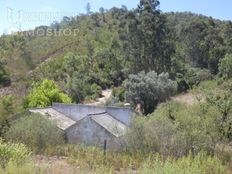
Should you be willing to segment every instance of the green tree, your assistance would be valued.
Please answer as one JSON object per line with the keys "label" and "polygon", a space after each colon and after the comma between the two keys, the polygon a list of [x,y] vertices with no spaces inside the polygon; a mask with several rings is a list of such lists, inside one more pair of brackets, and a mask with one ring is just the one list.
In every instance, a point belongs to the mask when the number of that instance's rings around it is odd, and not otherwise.
{"label": "green tree", "polygon": [[67,89],[68,94],[69,94],[76,103],[80,103],[80,102],[84,101],[85,97],[88,95],[88,91],[90,90],[90,85],[88,84],[88,80],[89,80],[88,76],[87,76],[81,72],[75,71],[72,76],[68,78]]}
{"label": "green tree", "polygon": [[165,100],[176,92],[176,83],[169,79],[169,75],[163,73],[159,75],[156,72],[152,71],[146,74],[142,72],[136,75],[129,75],[129,79],[124,82],[124,86],[126,90],[125,95],[126,101],[130,102],[134,107],[138,104],[141,104],[142,110],[142,112],[146,115],[153,112],[159,102],[165,101]]}
{"label": "green tree", "polygon": [[232,76],[232,54],[228,54],[225,56],[226,57],[222,59],[219,64],[219,69],[221,76],[222,76],[227,79],[231,78]]}
{"label": "green tree", "polygon": [[232,54],[232,22],[230,21],[229,21],[225,23],[222,29],[222,34],[225,44],[227,53],[230,54]]}
{"label": "green tree", "polygon": [[164,72],[168,72],[170,68],[171,62],[171,56],[174,52],[174,48],[170,41],[169,29],[166,24],[166,19],[159,9],[159,4],[160,4],[158,0],[141,0],[137,8],[134,12],[130,12],[128,15],[129,22],[128,26],[129,34],[128,32],[129,48],[129,55],[132,65],[133,72],[137,73],[142,70],[151,71],[153,70],[159,73]]}
{"label": "green tree", "polygon": [[207,46],[205,42],[204,41],[205,36],[206,38],[207,32],[207,25],[205,21],[203,20],[198,19],[193,21],[188,25],[187,25],[183,28],[181,32],[183,33],[181,36],[182,41],[183,39],[183,45],[185,49],[185,58],[187,62],[193,66],[198,67],[196,66],[203,68],[207,68],[207,62],[208,58],[207,51]]}
{"label": "green tree", "polygon": [[26,108],[39,107],[44,107],[51,106],[53,102],[70,103],[71,103],[71,100],[67,95],[60,91],[58,87],[55,83],[56,82],[46,79],[40,83],[34,84],[34,85],[28,96],[26,98],[25,102],[25,106]]}

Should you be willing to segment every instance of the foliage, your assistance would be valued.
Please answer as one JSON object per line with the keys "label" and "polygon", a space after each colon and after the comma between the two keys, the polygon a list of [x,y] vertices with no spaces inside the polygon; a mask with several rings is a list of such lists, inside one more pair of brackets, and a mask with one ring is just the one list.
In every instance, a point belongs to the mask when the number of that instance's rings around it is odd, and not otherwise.
{"label": "foliage", "polygon": [[47,146],[52,146],[64,143],[64,133],[56,127],[56,125],[51,121],[41,115],[37,114],[32,114],[30,115],[26,115],[13,123],[10,128],[6,133],[4,136],[7,140],[14,142],[18,142],[26,144],[29,147],[35,152],[39,152],[44,150]]}
{"label": "foliage", "polygon": [[13,97],[11,96],[5,96],[4,98],[0,100],[0,136],[4,133],[9,126],[9,124],[8,120],[10,117],[14,112],[15,111],[13,103]]}
{"label": "foliage", "polygon": [[177,89],[178,93],[185,92],[189,89],[190,89],[190,87],[187,81],[184,77],[183,74],[179,74],[179,72],[176,77],[177,87]]}
{"label": "foliage", "polygon": [[161,73],[163,74],[158,75],[156,72],[152,71],[146,74],[144,73],[146,72],[142,72],[136,75],[130,75],[128,80],[125,81],[124,86],[126,90],[125,94],[126,100],[130,103],[131,103],[135,108],[137,104],[141,104],[143,112],[146,115],[153,112],[158,103],[166,100],[167,99],[176,92],[176,85],[173,81],[168,78],[168,74]]}
{"label": "foliage", "polygon": [[137,150],[133,153],[123,152],[117,152],[107,151],[105,156],[101,150],[93,147],[86,148],[81,145],[66,145],[64,146],[58,146],[54,148],[48,149],[47,154],[53,156],[55,155],[68,157],[68,161],[75,166],[77,163],[79,167],[80,166],[78,171],[83,173],[92,172],[101,174],[104,173],[108,174],[109,173],[121,172],[130,173],[136,172],[141,173],[180,173],[188,173],[193,174],[197,173],[204,174],[214,173],[216,174],[225,173],[225,167],[217,157],[212,156],[208,156],[206,152],[201,152],[197,155],[190,154],[186,156],[178,158],[172,157],[164,157],[156,153],[148,153],[144,154]]}
{"label": "foliage", "polygon": [[67,86],[66,86],[68,94],[72,97],[73,100],[77,103],[83,102],[84,100],[88,98],[88,99],[93,100],[97,98],[101,95],[102,88],[98,85],[95,83],[92,84],[92,86],[89,82],[90,79],[80,72],[76,71],[75,71],[72,76],[68,80]]}
{"label": "foliage", "polygon": [[2,168],[6,167],[9,163],[13,163],[19,165],[26,163],[24,162],[29,162],[31,156],[31,152],[29,151],[25,145],[21,144],[17,144],[5,143],[1,138],[0,140],[0,168]]}
{"label": "foliage", "polygon": [[[0,59],[6,64],[0,70],[0,74],[5,71],[9,72],[12,80],[20,80],[25,79],[29,82],[33,79],[40,80],[46,78],[52,79],[63,88],[67,82],[68,78],[73,76],[68,69],[80,72],[88,77],[90,85],[95,83],[104,89],[112,86],[120,86],[122,82],[131,73],[137,73],[141,71],[148,71],[155,70],[157,73],[168,72],[173,80],[176,76],[176,72],[184,75],[183,68],[185,64],[200,68],[208,69],[213,75],[217,74],[219,61],[224,57],[226,53],[231,53],[231,37],[232,25],[230,21],[221,21],[205,16],[188,13],[164,13],[159,9],[160,3],[156,0],[144,0],[139,2],[138,7],[134,10],[129,10],[125,7],[105,10],[101,8],[100,12],[79,15],[74,17],[64,17],[61,23],[55,22],[50,26],[40,26],[33,30],[26,32],[21,32],[16,35],[2,36],[0,39]],[[50,28],[54,33],[54,29],[68,29],[73,30],[78,29],[78,34],[69,36],[53,33],[56,37],[51,37],[47,35],[40,36],[36,33],[42,29],[46,31]],[[73,60],[70,65],[74,65],[74,67],[66,66],[70,59]],[[69,53],[79,58],[72,59]]]}
{"label": "foliage", "polygon": [[180,132],[177,131],[176,126],[166,119],[162,119],[150,121],[147,120],[147,118],[141,118],[137,120],[136,119],[132,126],[125,138],[126,148],[127,146],[127,151],[131,152],[132,153],[136,151],[137,150],[141,151],[145,154],[152,152],[156,152],[166,157],[171,156],[181,156],[185,154],[185,143],[181,136]]}
{"label": "foliage", "polygon": [[[135,121],[127,141],[129,151],[158,152],[165,157],[172,155],[177,157],[192,151],[193,155],[202,150],[213,153],[216,143],[228,143],[232,141],[231,92],[231,79],[232,27],[231,21],[223,21],[200,15],[189,13],[163,13],[159,8],[160,4],[159,0],[140,0],[137,8],[129,11],[125,6],[106,10],[101,8],[99,12],[91,12],[88,4],[88,13],[72,17],[64,17],[61,22],[55,22],[49,26],[41,26],[31,31],[35,35],[28,32],[22,32],[17,35],[9,35],[0,37],[0,86],[7,86],[11,84],[16,90],[16,97],[23,98],[22,92],[27,90],[33,80],[36,81],[25,100],[25,107],[45,107],[50,105],[54,102],[61,102],[70,103],[71,99],[61,91],[65,92],[77,103],[87,100],[93,100],[101,95],[101,89],[114,88],[111,104],[123,104],[125,99],[133,105],[140,104],[145,115],[153,112],[157,105],[167,99],[176,90],[173,80],[177,82],[178,92],[182,92],[200,84],[200,92],[208,95],[204,103],[200,103],[195,106],[188,107],[173,102],[161,105],[158,109],[147,118],[141,118]],[[139,157],[130,158],[128,154],[123,154],[121,159],[117,154],[104,157],[100,151],[90,150],[90,154],[94,155],[94,161],[85,153],[87,149],[72,149],[85,158],[80,164],[95,170],[99,167],[102,173],[108,173],[120,168],[129,166],[139,169],[145,158]],[[169,159],[165,161],[157,157],[151,160],[156,162],[156,167],[149,163],[141,168],[141,173],[154,173],[158,170],[184,172],[189,168],[189,172],[196,173],[207,173],[212,167],[218,168],[213,158],[212,164],[204,157],[205,164],[198,164],[198,159],[186,157],[179,160]],[[16,141],[21,137],[36,152],[36,145],[42,149],[47,145],[44,141],[52,138],[46,134],[47,128],[42,131],[36,126],[35,121],[31,121],[27,120],[15,123],[10,130],[14,133]],[[15,98],[3,96],[0,103],[0,133],[4,134],[8,125],[8,118],[15,113]],[[61,29],[79,30],[77,35],[65,36],[54,32]],[[204,80],[210,80],[219,72],[223,78],[215,82]],[[42,145],[38,143],[41,135],[43,134],[50,138],[45,138]],[[47,32],[42,36],[35,34],[41,29]],[[80,161],[79,156],[72,155],[72,161]],[[13,164],[9,164],[7,171],[11,172],[9,168],[18,168]],[[48,29],[52,29],[53,37],[47,35]],[[18,88],[22,83],[29,84],[22,88]],[[27,129],[28,134],[22,134],[23,128]],[[30,131],[35,127],[40,133]],[[12,129],[18,125],[17,132]],[[122,88],[122,82],[126,79],[124,85]],[[166,73],[170,73],[170,80]],[[147,73],[138,73],[143,70]],[[26,123],[34,125],[30,127]],[[54,80],[43,80],[46,78]],[[152,72],[154,69],[157,73]]]}
{"label": "foliage", "polygon": [[207,96],[207,101],[211,106],[216,108],[218,112],[218,114],[217,121],[219,126],[218,131],[220,132],[221,138],[222,141],[231,142],[232,138],[232,126],[231,128],[232,122],[232,117],[231,113],[232,107],[232,98],[231,94],[232,86],[231,82],[227,82],[225,87],[221,86],[221,89],[216,91],[213,92],[215,93],[210,92]]}
{"label": "foliage", "polygon": [[171,60],[171,56],[174,52],[174,47],[170,38],[170,31],[166,24],[166,20],[165,16],[160,13],[162,12],[158,9],[160,2],[157,0],[141,0],[137,8],[133,11],[128,12],[127,17],[127,35],[123,37],[125,44],[127,44],[127,51],[129,58],[131,66],[131,72],[135,73],[139,73],[139,72],[144,70],[149,71],[155,71],[159,73],[163,72],[167,72],[170,70]]}
{"label": "foliage", "polygon": [[185,157],[176,160],[171,158],[167,158],[164,162],[162,158],[158,156],[153,159],[148,159],[141,168],[140,170],[139,168],[139,173],[144,174],[150,174],[148,173],[158,174],[162,173],[169,174],[177,173],[180,174],[197,174],[195,173],[202,174],[224,174],[226,171],[225,167],[222,164],[218,158],[214,157],[207,156],[207,154],[202,152],[201,153],[194,157],[191,154]]}
{"label": "foliage", "polygon": [[227,79],[231,78],[232,76],[232,54],[227,54],[220,62],[219,66],[219,70],[221,75],[222,76]]}
{"label": "foliage", "polygon": [[205,69],[193,68],[189,68],[185,74],[185,77],[184,78],[189,86],[190,87],[192,88],[193,86],[197,86],[203,81],[210,80],[212,76],[209,70]]}
{"label": "foliage", "polygon": [[4,168],[0,168],[0,174],[7,174],[5,173],[12,174],[17,174],[21,173],[26,174],[31,174],[33,173],[40,174],[44,173],[42,169],[44,168],[42,168],[36,167],[34,163],[32,162],[28,162],[24,164],[18,165],[11,162]]}
{"label": "foliage", "polygon": [[115,87],[112,92],[112,95],[118,99],[118,101],[123,102],[124,102],[125,98],[125,88],[121,87]]}
{"label": "foliage", "polygon": [[3,86],[9,86],[10,84],[10,80],[9,75],[6,71],[0,58],[0,87]]}
{"label": "foliage", "polygon": [[137,118],[133,124],[131,129],[126,137],[126,142],[128,149],[132,151],[139,150],[146,152],[157,152],[163,156],[173,156],[178,157],[189,153],[190,150],[194,154],[195,154],[202,150],[212,153],[214,152],[215,146],[221,139],[221,135],[219,122],[218,117],[219,111],[212,106],[208,106],[207,104],[192,106],[190,108],[182,104],[173,102],[169,102],[159,107],[159,108],[156,112],[152,114],[147,118]]}
{"label": "foliage", "polygon": [[51,106],[53,102],[70,103],[71,103],[71,99],[65,94],[60,91],[57,85],[53,81],[45,79],[40,83],[34,84],[29,94],[26,98],[25,103],[25,107],[27,108],[38,107],[42,107]]}

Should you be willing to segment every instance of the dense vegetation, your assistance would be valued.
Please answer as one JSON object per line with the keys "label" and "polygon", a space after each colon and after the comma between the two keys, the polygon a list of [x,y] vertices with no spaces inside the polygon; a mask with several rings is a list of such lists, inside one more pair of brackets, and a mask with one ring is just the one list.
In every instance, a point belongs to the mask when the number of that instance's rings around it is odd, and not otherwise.
{"label": "dense vegetation", "polygon": [[24,105],[25,105],[25,108],[42,107],[51,106],[53,102],[67,103],[71,103],[71,99],[65,94],[59,91],[58,87],[53,81],[45,79],[39,84],[33,84],[33,87],[27,97],[26,97]]}
{"label": "dense vegetation", "polygon": [[[16,157],[31,159],[29,148],[35,153],[42,153],[46,155],[58,155],[67,157],[69,162],[75,165],[81,165],[81,170],[88,170],[100,173],[112,173],[116,170],[137,171],[141,173],[188,173],[225,173],[227,165],[231,167],[232,161],[231,151],[232,133],[232,25],[232,21],[222,21],[205,16],[188,13],[163,13],[159,7],[161,3],[157,0],[140,0],[137,8],[129,10],[124,6],[107,10],[102,8],[97,12],[92,12],[89,3],[87,13],[72,17],[65,16],[62,21],[53,23],[49,26],[42,26],[30,31],[20,32],[14,35],[3,35],[0,40],[0,136],[6,140],[0,140],[0,173],[7,173],[9,169],[19,168]],[[32,107],[48,107],[54,102],[73,103],[80,103],[92,101],[101,96],[102,90],[112,88],[114,92],[107,104],[112,105],[122,105],[127,101],[144,116],[136,118],[123,142],[125,147],[121,153],[109,152],[105,157],[99,149],[64,144],[65,140],[62,133],[57,130],[54,124],[39,115],[29,116],[23,113],[18,121],[16,113]],[[197,94],[199,101],[190,105],[170,100],[170,97],[189,90]],[[20,164],[24,173],[37,173],[42,170],[36,168],[31,163],[28,167]],[[62,30],[71,30],[71,35],[65,35]],[[24,143],[26,146],[17,143]]]}

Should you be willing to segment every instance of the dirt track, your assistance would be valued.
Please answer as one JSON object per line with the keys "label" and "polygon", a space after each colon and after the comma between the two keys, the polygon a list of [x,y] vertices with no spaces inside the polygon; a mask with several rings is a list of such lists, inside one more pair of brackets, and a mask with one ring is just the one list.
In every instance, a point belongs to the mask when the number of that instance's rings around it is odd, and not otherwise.
{"label": "dirt track", "polygon": [[111,96],[112,94],[112,90],[110,89],[106,90],[103,90],[101,96],[102,94],[102,97],[97,99],[96,98],[96,102],[91,103],[87,103],[89,104],[98,106],[101,105],[105,105],[107,101]]}

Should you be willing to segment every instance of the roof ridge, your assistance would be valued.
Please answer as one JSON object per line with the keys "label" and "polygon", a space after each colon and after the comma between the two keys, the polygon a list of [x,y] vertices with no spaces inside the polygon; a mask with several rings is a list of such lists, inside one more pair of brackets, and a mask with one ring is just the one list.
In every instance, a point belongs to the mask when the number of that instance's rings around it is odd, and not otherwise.
{"label": "roof ridge", "polygon": [[91,116],[98,115],[106,114],[107,112],[106,111],[104,112],[95,113],[87,114],[87,116]]}
{"label": "roof ridge", "polygon": [[77,104],[73,103],[69,104],[61,103],[53,102],[52,106],[51,107],[53,107],[53,105],[59,104],[60,105],[75,106],[84,106],[89,107],[87,106],[98,108],[103,108],[107,109],[107,108],[122,109],[128,109],[133,111],[134,110],[130,107],[126,107],[112,106],[100,106],[88,104]]}

